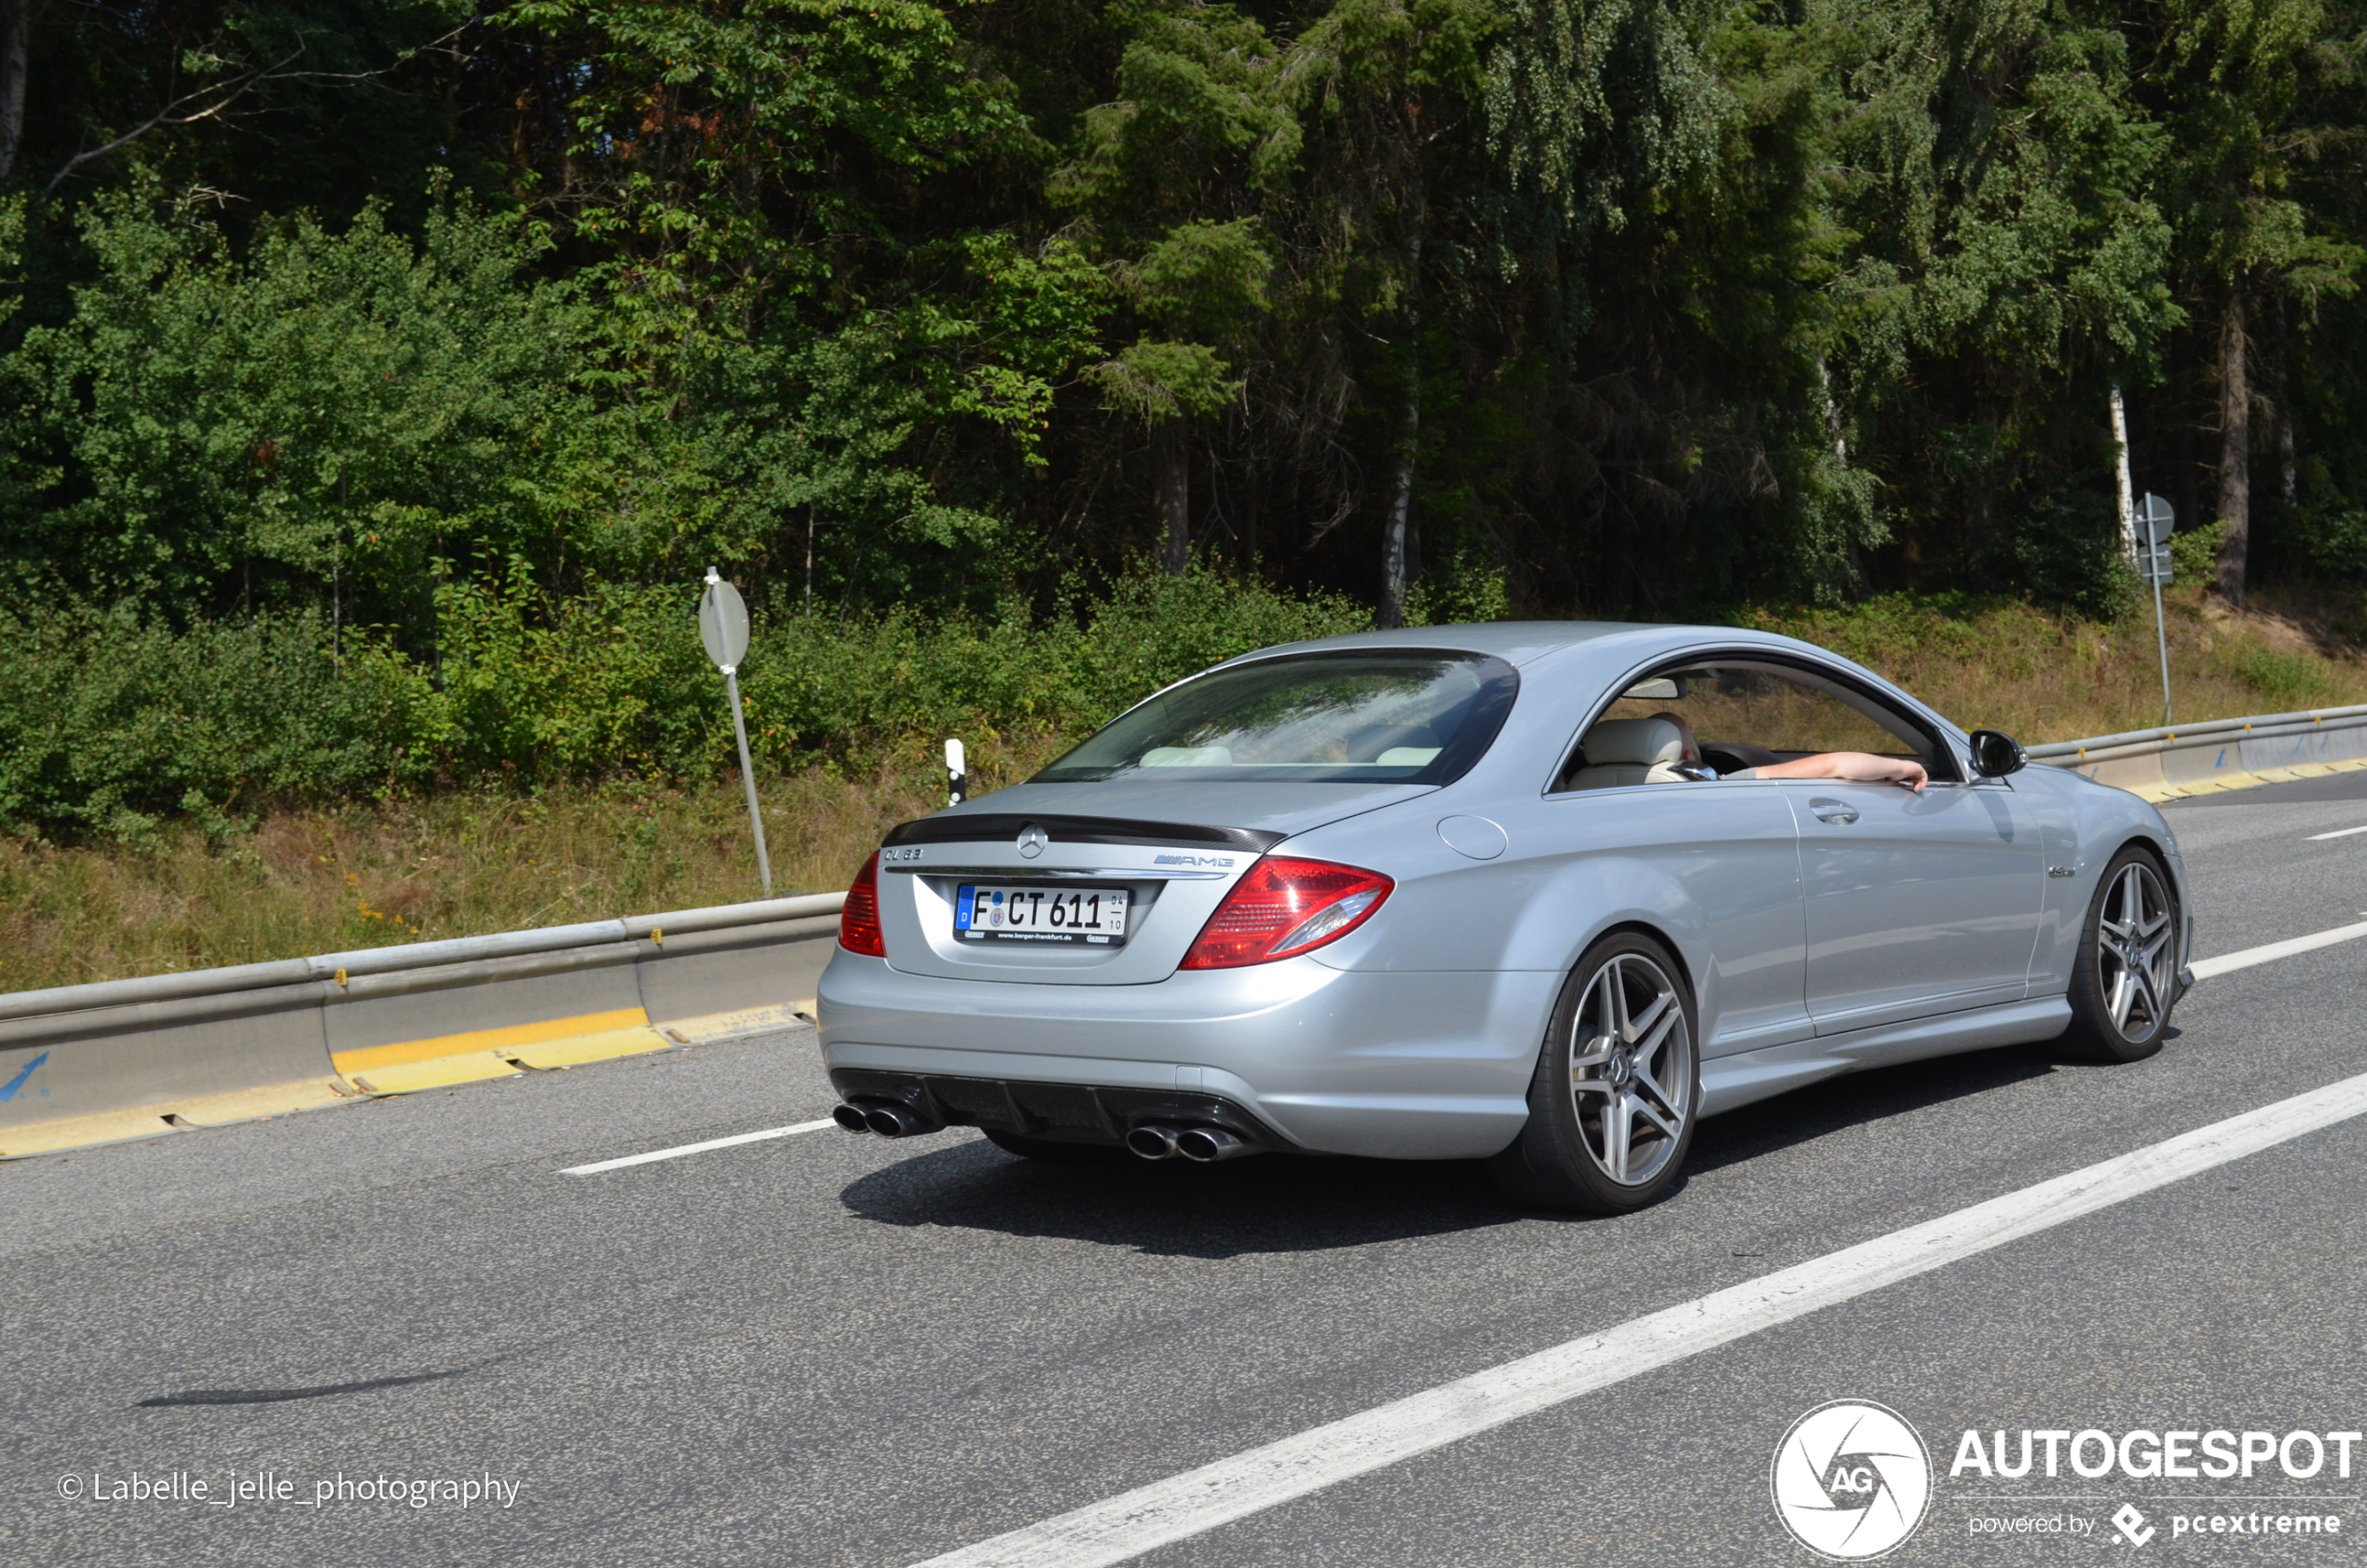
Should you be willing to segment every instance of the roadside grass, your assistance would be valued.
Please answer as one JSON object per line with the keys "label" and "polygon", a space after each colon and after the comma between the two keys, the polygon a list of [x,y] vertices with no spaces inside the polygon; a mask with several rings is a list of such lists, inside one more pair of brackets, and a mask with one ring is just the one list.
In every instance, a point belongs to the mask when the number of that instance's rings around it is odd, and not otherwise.
{"label": "roadside grass", "polygon": [[[187,825],[161,828],[141,842],[67,847],[0,837],[0,992],[732,903],[762,896],[743,792],[736,777],[675,789],[630,780],[522,794],[487,790],[267,814],[251,829],[211,837]],[[941,804],[942,770],[908,756],[902,765],[853,780],[822,769],[763,780],[761,793],[775,895],[841,889],[887,827]],[[974,788],[992,788],[1025,776],[1049,756],[1048,740],[1025,746],[1000,740],[972,748]]]}
{"label": "roadside grass", "polygon": [[[1885,597],[1841,611],[1751,608],[1733,620],[1817,643],[1879,672],[1966,727],[1999,728],[2029,744],[2154,728],[2164,723],[2159,657],[2150,601],[2114,623],[2063,617],[2011,601],[1973,602]],[[2296,590],[2256,592],[2245,612],[2235,612],[2196,587],[2180,586],[2164,596],[2172,693],[2178,721],[2367,702],[2367,651],[2353,642],[2361,598]]]}
{"label": "roadside grass", "polygon": [[[757,868],[737,779],[677,787],[629,779],[523,791],[490,788],[267,812],[249,826],[165,825],[138,839],[73,846],[0,837],[0,991],[21,989],[706,906],[759,897]],[[1874,667],[1965,725],[2000,727],[2029,743],[2155,727],[2162,715],[2151,605],[2111,625],[2055,616],[2021,604],[1891,597],[1839,612],[1753,607],[1731,619],[1802,637]],[[2180,719],[2367,702],[2367,658],[2350,639],[2363,619],[2359,596],[2265,592],[2240,616],[2183,587],[2169,594],[2170,655]],[[939,735],[916,733],[884,742],[876,769],[857,777],[827,766],[759,776],[776,893],[841,890],[887,826],[942,802]],[[1021,780],[1075,737],[1019,725],[968,736],[973,794]]]}

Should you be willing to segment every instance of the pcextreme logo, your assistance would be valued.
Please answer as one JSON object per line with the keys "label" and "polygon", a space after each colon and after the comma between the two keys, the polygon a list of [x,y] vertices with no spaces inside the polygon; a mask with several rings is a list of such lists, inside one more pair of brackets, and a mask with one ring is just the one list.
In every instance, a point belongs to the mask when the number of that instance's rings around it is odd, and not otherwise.
{"label": "pcextreme logo", "polygon": [[1790,1534],[1810,1550],[1835,1561],[1860,1561],[1881,1556],[1910,1537],[1922,1520],[1933,1489],[1929,1455],[1915,1428],[1889,1408],[1863,1399],[1841,1399],[1818,1406],[1796,1421],[1777,1447],[1771,1470],[1771,1491],[1777,1515]]}

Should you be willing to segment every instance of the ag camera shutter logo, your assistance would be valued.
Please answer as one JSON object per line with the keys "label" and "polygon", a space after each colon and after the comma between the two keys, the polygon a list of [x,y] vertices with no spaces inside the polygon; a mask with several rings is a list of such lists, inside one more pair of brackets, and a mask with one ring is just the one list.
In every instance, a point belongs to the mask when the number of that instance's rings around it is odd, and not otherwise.
{"label": "ag camera shutter logo", "polygon": [[1792,1535],[1810,1550],[1835,1561],[1859,1561],[1881,1556],[1908,1539],[1921,1524],[1931,1496],[1932,1474],[1928,1452],[1911,1425],[1889,1408],[1866,1400],[1834,1400],[1814,1409],[1796,1421],[1779,1443],[1771,1470],[1771,1490],[1777,1515]]}

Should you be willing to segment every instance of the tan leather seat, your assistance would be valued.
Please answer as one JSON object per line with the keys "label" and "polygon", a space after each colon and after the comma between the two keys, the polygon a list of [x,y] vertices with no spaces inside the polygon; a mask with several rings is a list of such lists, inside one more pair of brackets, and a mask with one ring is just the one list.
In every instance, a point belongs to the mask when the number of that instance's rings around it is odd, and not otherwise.
{"label": "tan leather seat", "polygon": [[1571,787],[1584,789],[1684,781],[1673,766],[1683,758],[1683,738],[1678,727],[1663,718],[1601,720],[1588,731],[1581,744],[1586,765],[1577,770]]}

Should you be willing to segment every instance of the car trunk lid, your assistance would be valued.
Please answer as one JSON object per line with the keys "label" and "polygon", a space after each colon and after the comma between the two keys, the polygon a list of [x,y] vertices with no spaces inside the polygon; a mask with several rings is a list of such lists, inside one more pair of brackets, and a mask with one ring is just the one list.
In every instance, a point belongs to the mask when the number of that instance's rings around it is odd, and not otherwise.
{"label": "car trunk lid", "polygon": [[[1430,785],[1264,783],[1225,784],[1112,781],[1101,784],[1020,785],[897,827],[880,852],[880,910],[888,962],[901,971],[941,977],[1062,984],[1142,984],[1171,975],[1225,893],[1267,850],[1296,833],[1426,794]],[[968,937],[957,930],[964,889],[983,885],[1081,894],[1123,893],[1127,902],[1123,941]]]}

